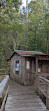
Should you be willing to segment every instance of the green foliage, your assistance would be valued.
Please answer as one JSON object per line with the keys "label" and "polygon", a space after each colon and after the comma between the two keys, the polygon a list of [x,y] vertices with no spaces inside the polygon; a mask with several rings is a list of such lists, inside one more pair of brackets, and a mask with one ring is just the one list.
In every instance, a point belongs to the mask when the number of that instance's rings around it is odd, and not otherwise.
{"label": "green foliage", "polygon": [[29,44],[28,45],[29,49],[33,50],[37,50],[47,53],[49,53],[48,51],[49,49],[48,44],[49,44],[48,40],[49,36],[48,32],[49,34],[49,24],[48,26],[49,22],[48,16],[49,18],[48,14],[49,16],[49,14],[46,13],[48,13],[48,9],[47,4],[46,5],[44,1],[41,1],[43,2],[36,0],[38,1],[31,1],[29,5],[29,29],[28,33],[29,39],[28,40]]}
{"label": "green foliage", "polygon": [[[24,11],[20,11],[20,7],[22,3],[22,1],[20,0],[5,0],[5,4],[4,1],[2,4],[0,1],[0,68],[3,67],[8,67],[7,63],[7,59],[11,54],[13,51],[18,49],[21,50],[19,49],[23,50],[26,50],[26,10],[24,6],[22,10]],[[47,0],[45,0],[45,3],[44,0],[38,0],[34,1],[32,0],[28,5],[28,16],[29,14],[28,21],[28,50],[36,50],[41,51],[47,53],[49,53],[49,8],[48,4],[49,6],[49,1]]]}

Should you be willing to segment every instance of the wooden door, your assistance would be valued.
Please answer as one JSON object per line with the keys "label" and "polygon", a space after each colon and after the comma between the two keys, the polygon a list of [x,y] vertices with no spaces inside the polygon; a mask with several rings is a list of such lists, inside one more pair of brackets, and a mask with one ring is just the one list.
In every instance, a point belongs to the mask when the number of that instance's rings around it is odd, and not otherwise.
{"label": "wooden door", "polygon": [[26,72],[28,84],[31,84],[31,80],[32,68],[32,62],[29,58],[26,63]]}

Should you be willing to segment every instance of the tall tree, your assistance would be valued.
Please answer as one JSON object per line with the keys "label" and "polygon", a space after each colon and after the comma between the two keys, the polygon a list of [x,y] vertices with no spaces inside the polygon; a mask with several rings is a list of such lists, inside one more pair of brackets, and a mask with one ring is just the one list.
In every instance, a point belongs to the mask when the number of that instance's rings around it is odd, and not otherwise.
{"label": "tall tree", "polygon": [[0,3],[0,22],[1,20],[0,25],[0,63],[1,61],[0,65],[1,63],[0,67],[4,67],[2,66],[6,67],[7,66],[6,62],[7,64],[7,59],[11,54],[14,49],[18,49],[21,39],[20,40],[21,36],[21,31],[20,33],[19,28],[22,29],[21,18],[20,16],[21,14],[19,10],[20,8],[21,0],[16,0],[18,1],[14,0],[16,1],[12,0],[7,0],[9,1],[5,0],[1,0]]}
{"label": "tall tree", "polygon": [[26,51],[28,47],[28,0],[26,0]]}

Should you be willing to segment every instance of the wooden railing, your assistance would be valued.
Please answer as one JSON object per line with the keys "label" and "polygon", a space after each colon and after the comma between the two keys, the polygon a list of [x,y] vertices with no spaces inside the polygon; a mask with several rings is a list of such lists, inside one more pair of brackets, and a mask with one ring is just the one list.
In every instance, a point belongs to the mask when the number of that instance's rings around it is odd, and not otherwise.
{"label": "wooden railing", "polygon": [[49,73],[39,73],[39,76],[41,76],[45,78],[48,78],[49,80]]}
{"label": "wooden railing", "polygon": [[0,75],[8,75],[8,69],[0,69]]}
{"label": "wooden railing", "polygon": [[5,111],[5,105],[8,95],[8,84],[9,76],[7,75],[2,81],[0,84],[0,111]]}
{"label": "wooden railing", "polygon": [[49,80],[43,77],[39,76],[37,76],[36,83],[36,92],[37,90],[39,97],[41,94],[44,95],[46,98],[46,106],[48,110],[49,108]]}

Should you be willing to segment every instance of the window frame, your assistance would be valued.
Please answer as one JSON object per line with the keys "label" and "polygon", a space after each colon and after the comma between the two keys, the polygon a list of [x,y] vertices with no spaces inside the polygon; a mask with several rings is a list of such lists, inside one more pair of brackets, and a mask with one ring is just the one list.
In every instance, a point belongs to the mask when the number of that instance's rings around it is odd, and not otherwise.
{"label": "window frame", "polygon": [[15,70],[16,74],[19,74],[19,68],[18,63],[19,65],[19,60],[16,60],[15,65]]}

